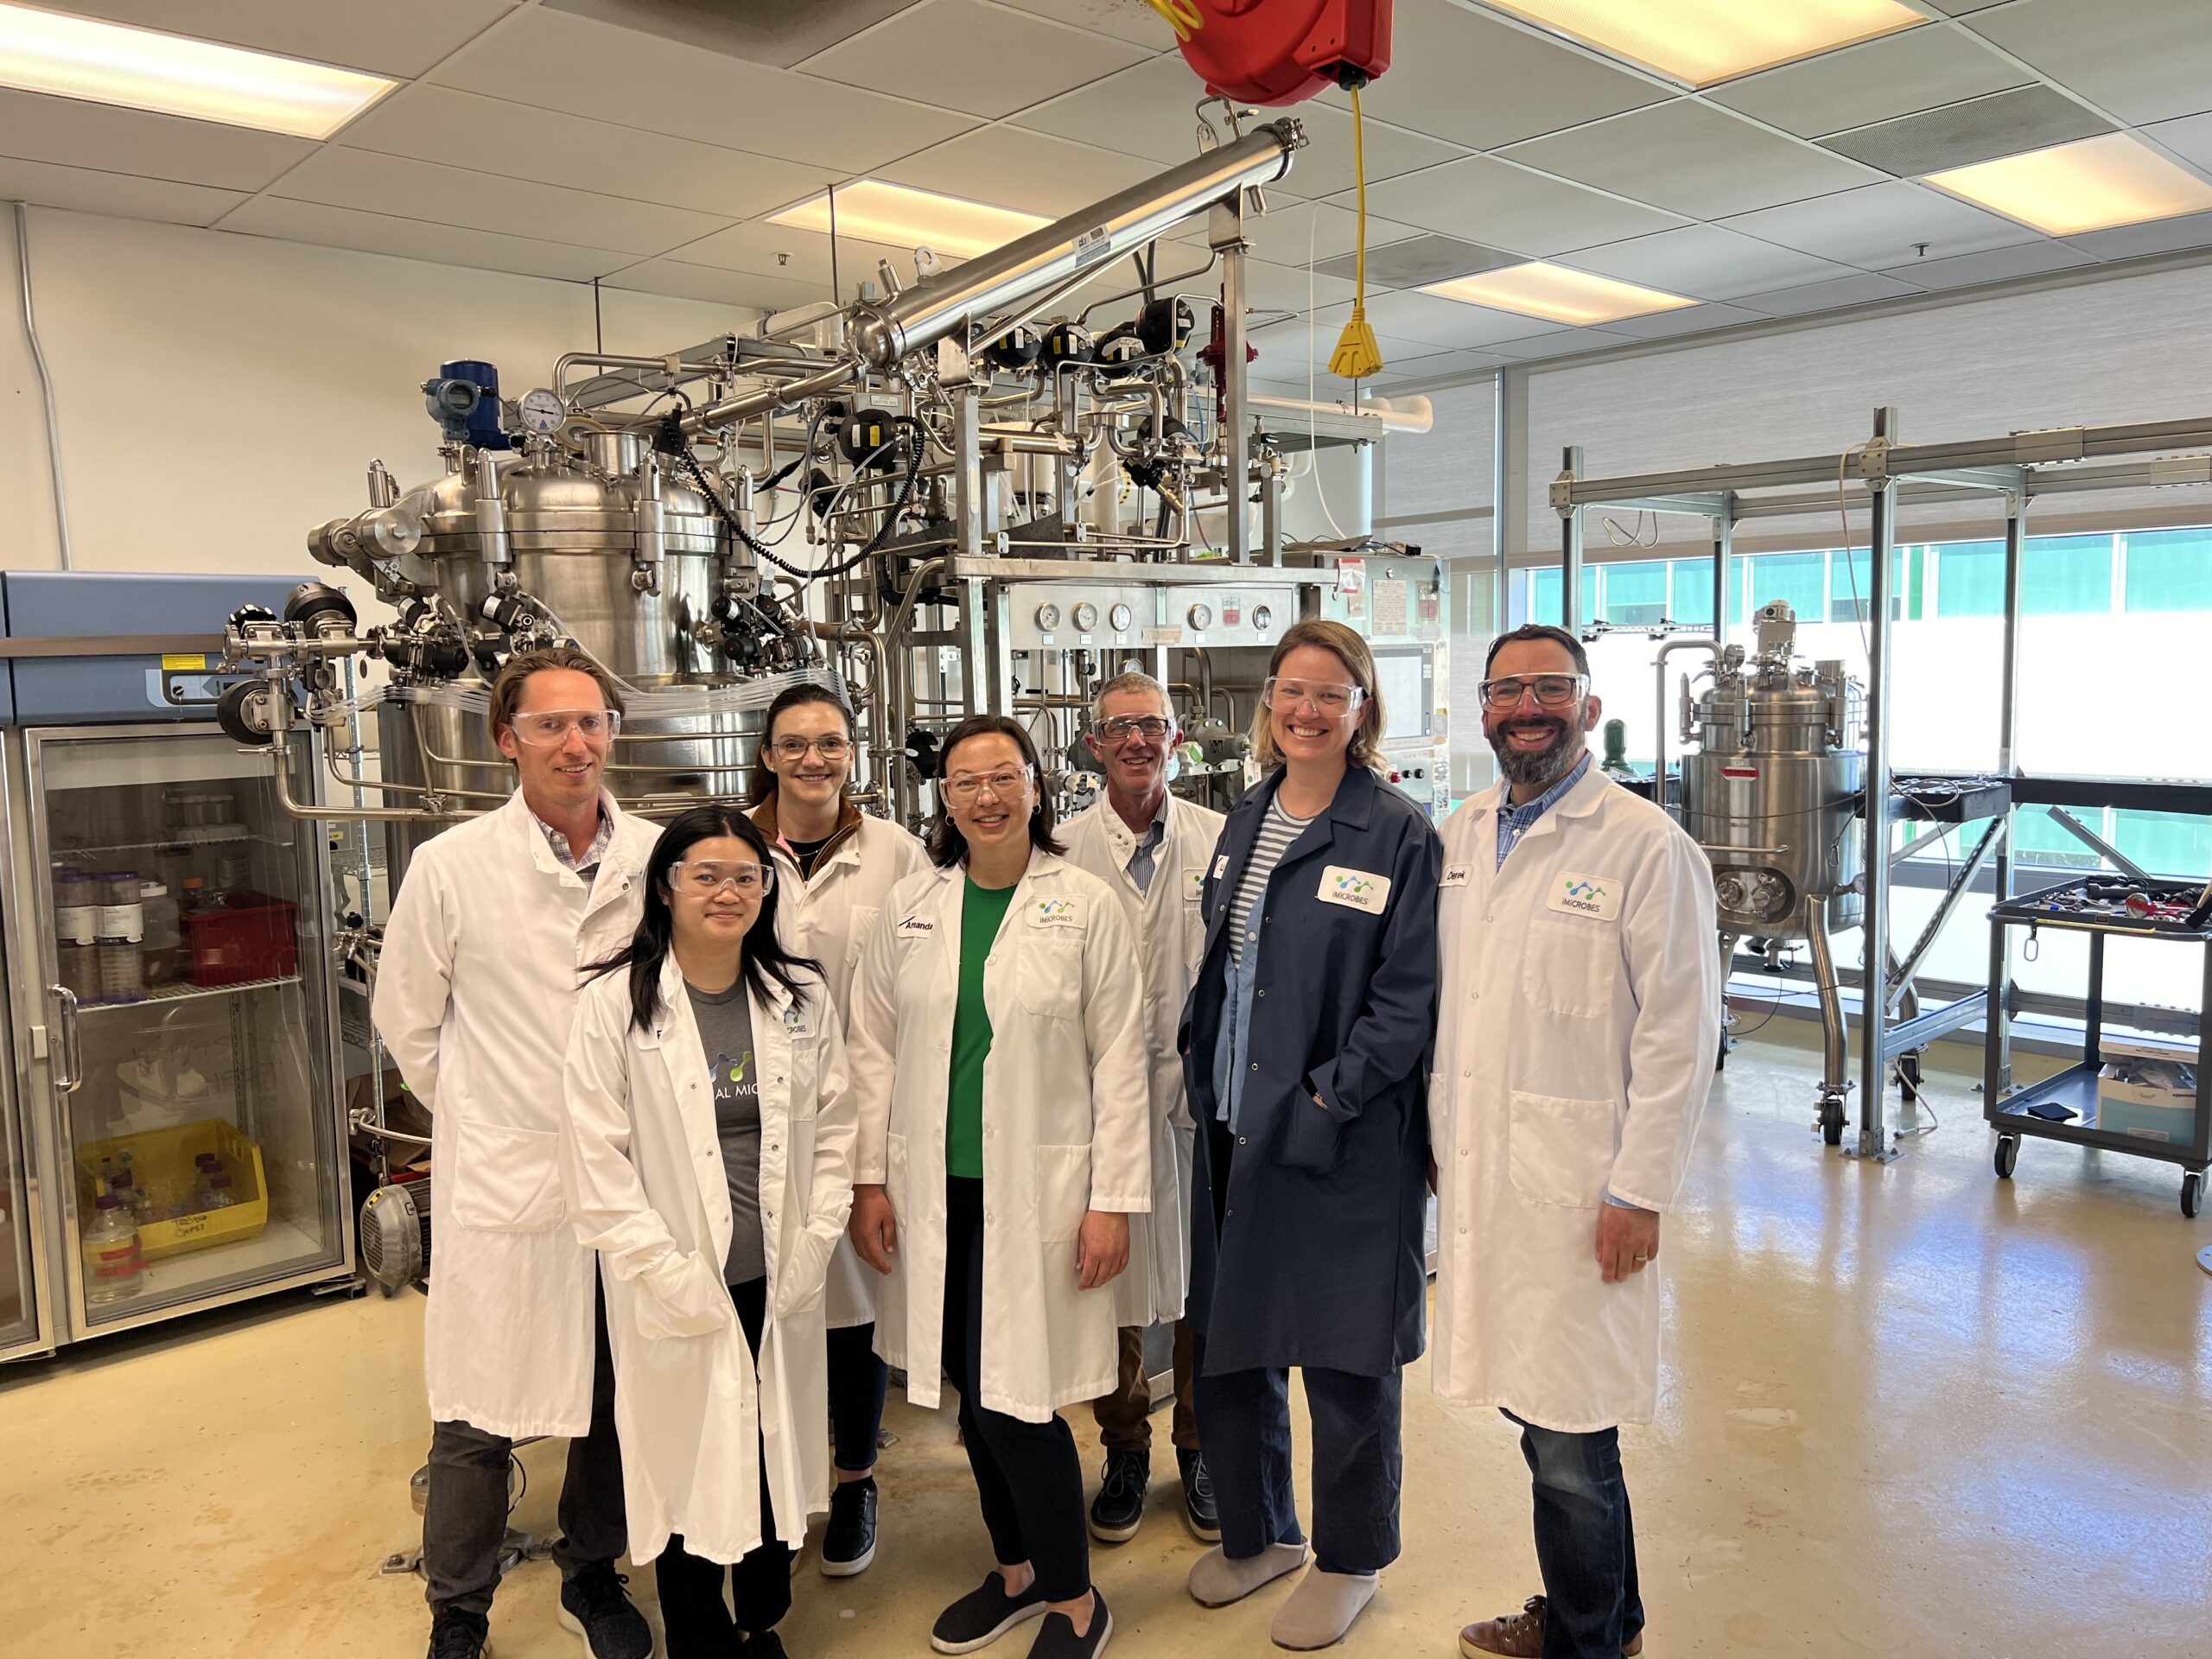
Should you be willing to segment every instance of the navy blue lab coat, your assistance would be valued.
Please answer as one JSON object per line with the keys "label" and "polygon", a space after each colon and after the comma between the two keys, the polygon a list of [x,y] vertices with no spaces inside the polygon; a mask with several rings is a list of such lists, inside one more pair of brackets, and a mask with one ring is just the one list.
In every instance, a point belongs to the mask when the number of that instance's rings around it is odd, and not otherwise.
{"label": "navy blue lab coat", "polygon": [[[1180,1027],[1189,1101],[1196,1122],[1192,1274],[1186,1315],[1203,1338],[1209,1375],[1261,1367],[1318,1367],[1379,1377],[1424,1351],[1426,1207],[1429,1141],[1425,1091],[1439,996],[1438,904],[1440,840],[1419,807],[1364,766],[1351,767],[1329,808],[1287,850],[1255,912],[1261,922],[1249,1056],[1260,1066],[1245,1079],[1223,1233],[1216,1230],[1208,1126],[1218,1109],[1213,1072],[1222,1021],[1235,1019],[1226,988],[1229,908],[1282,770],[1249,791],[1229,816],[1202,890],[1206,952]],[[1320,899],[1324,871],[1334,868],[1387,876],[1392,886],[1378,915]]]}

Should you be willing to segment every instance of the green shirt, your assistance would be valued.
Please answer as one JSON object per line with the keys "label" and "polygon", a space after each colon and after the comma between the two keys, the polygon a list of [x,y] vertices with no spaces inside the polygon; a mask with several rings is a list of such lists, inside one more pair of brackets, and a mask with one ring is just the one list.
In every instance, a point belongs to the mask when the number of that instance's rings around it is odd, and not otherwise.
{"label": "green shirt", "polygon": [[983,1067],[994,1038],[982,991],[985,965],[1016,887],[989,889],[964,878],[957,995],[950,1050],[945,1168],[950,1176],[981,1179],[984,1174],[982,1147]]}

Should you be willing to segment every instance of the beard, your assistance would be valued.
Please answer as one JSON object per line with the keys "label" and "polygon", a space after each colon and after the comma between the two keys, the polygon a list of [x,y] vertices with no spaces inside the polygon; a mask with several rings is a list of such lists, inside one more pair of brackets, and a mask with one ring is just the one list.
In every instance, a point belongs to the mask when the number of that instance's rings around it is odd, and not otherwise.
{"label": "beard", "polygon": [[[1575,756],[1572,729],[1565,719],[1540,715],[1514,719],[1503,723],[1488,734],[1502,774],[1511,784],[1522,786],[1550,785],[1572,767]],[[1514,748],[1508,739],[1516,731],[1547,730],[1552,734],[1551,740],[1543,749],[1531,751]]]}

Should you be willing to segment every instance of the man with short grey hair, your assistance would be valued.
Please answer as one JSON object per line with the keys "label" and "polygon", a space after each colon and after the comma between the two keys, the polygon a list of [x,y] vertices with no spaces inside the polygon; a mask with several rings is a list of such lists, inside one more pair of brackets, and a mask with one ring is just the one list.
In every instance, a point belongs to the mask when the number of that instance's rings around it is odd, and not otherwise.
{"label": "man with short grey hair", "polygon": [[1221,815],[1170,793],[1183,734],[1165,688],[1148,674],[1128,671],[1108,680],[1096,696],[1087,742],[1106,776],[1104,797],[1063,826],[1070,860],[1105,881],[1120,896],[1140,944],[1152,1128],[1153,1204],[1150,1214],[1132,1216],[1130,1268],[1115,1283],[1120,1346],[1117,1387],[1093,1404],[1107,1457],[1102,1486],[1090,1510],[1090,1529],[1102,1541],[1126,1541],[1141,1526],[1149,1477],[1151,1399],[1143,1353],[1144,1330],[1156,1322],[1175,1325],[1173,1437],[1182,1478],[1185,1520],[1194,1535],[1211,1543],[1219,1537],[1213,1498],[1198,1447],[1190,1332],[1182,1320],[1191,1256],[1188,1225],[1194,1128],[1187,1107],[1177,1034],[1180,1014],[1205,946],[1198,894],[1224,822]]}

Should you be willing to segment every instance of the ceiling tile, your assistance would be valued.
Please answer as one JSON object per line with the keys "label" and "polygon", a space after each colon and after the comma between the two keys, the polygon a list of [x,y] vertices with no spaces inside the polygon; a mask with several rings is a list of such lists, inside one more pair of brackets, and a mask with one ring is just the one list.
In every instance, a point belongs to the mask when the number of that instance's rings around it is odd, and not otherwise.
{"label": "ceiling tile", "polygon": [[1012,9],[1088,29],[1159,53],[1174,53],[1176,44],[1173,31],[1147,0],[1001,0]]}
{"label": "ceiling tile", "polygon": [[1712,100],[1802,137],[1815,137],[2024,84],[2031,78],[1970,35],[1949,29],[1912,29],[1732,81],[1707,93]]}
{"label": "ceiling tile", "polygon": [[[1302,313],[1309,308],[1309,278],[1306,270],[1286,267],[1259,259],[1249,259],[1246,265],[1247,305],[1254,310],[1281,310]],[[1352,282],[1318,272],[1311,277],[1310,298],[1313,307],[1324,307],[1352,299],[1356,287]],[[1219,278],[1217,269],[1192,285],[1210,291],[1218,287]],[[1185,263],[1173,260],[1172,252],[1162,256],[1163,264],[1181,264],[1185,269],[1198,261],[1194,258]]]}
{"label": "ceiling tile", "polygon": [[0,88],[0,154],[86,168],[248,192],[261,189],[318,147],[310,140],[73,99]]}
{"label": "ceiling tile", "polygon": [[976,0],[928,0],[804,61],[803,73],[880,92],[924,96],[928,102],[994,119],[1134,64],[1145,56],[1141,48]]}
{"label": "ceiling tile", "polygon": [[2145,123],[2212,110],[2212,27],[2199,0],[2018,0],[1970,18],[1967,26],[2125,123]]}
{"label": "ceiling tile", "polygon": [[0,158],[0,196],[36,206],[193,226],[209,226],[249,199],[242,193],[24,159]]}
{"label": "ceiling tile", "polygon": [[2069,237],[2066,240],[2071,245],[2101,260],[2133,258],[2164,252],[2212,245],[2212,213],[2200,213]]}
{"label": "ceiling tile", "polygon": [[1808,285],[1739,296],[1747,308],[1778,316],[1808,315],[1905,296],[1922,291],[1914,285],[1894,277],[1871,272],[1858,272],[1847,276]]}
{"label": "ceiling tile", "polygon": [[1937,10],[1950,16],[1961,16],[2005,3],[2008,0],[1929,0]]}
{"label": "ceiling tile", "polygon": [[[1316,198],[1353,189],[1358,181],[1355,168],[1353,122],[1349,113],[1313,100],[1295,111],[1310,141],[1308,146],[1294,154],[1291,172],[1281,188],[1300,196]],[[1464,149],[1371,119],[1365,121],[1364,143],[1366,176],[1370,189],[1378,182],[1457,159],[1466,153]]]}
{"label": "ceiling tile", "polygon": [[1967,286],[2095,264],[2092,257],[2061,242],[2039,238],[2028,244],[1943,259],[1932,259],[1885,272],[1929,289],[1946,289]]}
{"label": "ceiling tile", "polygon": [[2056,90],[2038,85],[1991,94],[1831,136],[1821,141],[1825,147],[1888,173],[1915,177],[2096,136],[2113,130],[2111,123]]}
{"label": "ceiling tile", "polygon": [[[671,257],[685,263],[803,283],[816,290],[814,298],[830,297],[832,269],[829,236],[760,221],[731,226],[671,251]],[[889,257],[904,284],[914,281],[912,251],[841,237],[836,246],[836,274],[844,293],[851,296],[861,280],[874,278],[880,261]]]}
{"label": "ceiling tile", "polygon": [[[1370,237],[1364,257],[1365,276],[1370,288],[1397,289],[1424,286],[1522,262],[1521,256],[1439,233],[1433,232],[1379,245]],[[1327,275],[1356,279],[1360,267],[1360,257],[1356,253],[1319,262],[1319,268]]]}
{"label": "ceiling tile", "polygon": [[1502,356],[1521,362],[1602,350],[1635,343],[1630,336],[1592,327],[1563,327],[1496,344],[1488,349]]}
{"label": "ceiling tile", "polygon": [[578,282],[588,281],[636,263],[621,251],[587,248],[264,195],[245,202],[220,222],[220,230],[455,265]]}
{"label": "ceiling tile", "polygon": [[[1440,0],[1399,0],[1395,10],[1392,67],[1362,95],[1365,112],[1403,128],[1484,150],[1674,97],[1672,89],[1599,60],[1596,56],[1522,27]],[[1341,104],[1341,94],[1329,94],[1328,102]]]}
{"label": "ceiling tile", "polygon": [[813,194],[840,176],[835,170],[781,161],[424,83],[403,89],[345,132],[344,147],[498,172],[515,178],[712,213],[724,219],[743,218],[784,207]]}
{"label": "ceiling tile", "polygon": [[1134,157],[1007,127],[990,127],[964,134],[875,171],[880,178],[1054,219],[1151,176],[1159,170],[1153,163]]}
{"label": "ceiling tile", "polygon": [[1728,219],[1726,226],[1778,244],[1863,269],[1886,270],[1928,258],[1937,259],[2036,241],[2037,232],[1915,183],[1894,181]]}
{"label": "ceiling tile", "polygon": [[[1142,156],[1165,166],[1198,154],[1196,106],[1205,91],[1178,54],[1145,60],[1108,77],[1023,111],[1013,119],[1018,126]],[[1293,166],[1302,167],[1306,152],[1300,152]]]}
{"label": "ceiling tile", "polygon": [[1469,350],[1446,353],[1414,360],[1402,374],[1386,376],[1379,384],[1395,387],[1432,385],[1439,381],[1491,374],[1500,366],[1514,360],[1489,351]]}
{"label": "ceiling tile", "polygon": [[1528,165],[1695,218],[1718,217],[1847,189],[1874,176],[1856,163],[1767,131],[1724,110],[1683,99],[1515,146],[1505,154]]}
{"label": "ceiling tile", "polygon": [[2212,171],[2212,112],[2153,124],[2142,129],[2140,136],[2164,146],[2177,156],[2202,169]]}
{"label": "ceiling tile", "polygon": [[1763,289],[1803,284],[1852,274],[1847,266],[1713,226],[1699,225],[1576,251],[1562,263],[1674,294],[1707,300],[1724,300]]}
{"label": "ceiling tile", "polygon": [[920,0],[809,0],[796,5],[790,0],[540,0],[548,9],[575,14],[668,38],[709,52],[786,68]]}
{"label": "ceiling tile", "polygon": [[1421,227],[1456,235],[1535,257],[1664,230],[1681,222],[1675,215],[1621,200],[1488,156],[1472,156],[1368,189],[1370,212]]}
{"label": "ceiling tile", "polygon": [[272,191],[286,199],[599,249],[612,248],[643,256],[661,253],[723,227],[723,217],[508,178],[501,175],[328,145],[288,174]]}
{"label": "ceiling tile", "polygon": [[1712,303],[1614,321],[1605,325],[1609,331],[1635,338],[1662,338],[1769,320],[1762,314],[1745,307],[1727,304]]}
{"label": "ceiling tile", "polygon": [[588,19],[533,8],[438,67],[429,79],[442,85],[705,143],[859,173],[972,126],[974,118],[713,54]]}
{"label": "ceiling tile", "polygon": [[[1246,222],[1246,237],[1255,257],[1302,272],[1311,260],[1317,263],[1355,251],[1358,217],[1351,210],[1337,205],[1290,200],[1271,197],[1271,212]],[[1418,234],[1413,228],[1370,213],[1367,230],[1370,246],[1402,239]],[[1199,214],[1171,232],[1173,239],[1204,248],[1208,239],[1208,218]]]}
{"label": "ceiling tile", "polygon": [[664,257],[642,262],[603,278],[603,286],[768,311],[782,310],[828,297],[825,291],[789,279],[696,265]]}
{"label": "ceiling tile", "polygon": [[[1414,291],[1370,296],[1366,304],[1367,319],[1377,331],[1423,343],[1430,350],[1464,349],[1527,336],[1541,322],[1525,315]],[[1349,317],[1350,305],[1340,305],[1316,314],[1316,323],[1333,340]]]}
{"label": "ceiling tile", "polygon": [[280,0],[70,0],[63,10],[142,27],[402,78],[417,77],[514,10],[519,0],[378,0],[372,5]]}

